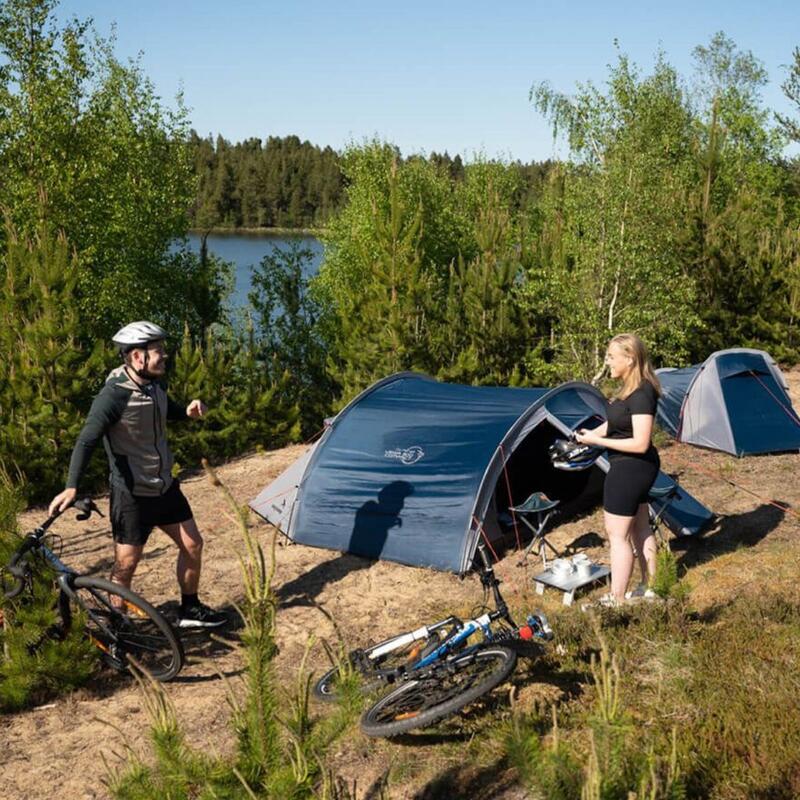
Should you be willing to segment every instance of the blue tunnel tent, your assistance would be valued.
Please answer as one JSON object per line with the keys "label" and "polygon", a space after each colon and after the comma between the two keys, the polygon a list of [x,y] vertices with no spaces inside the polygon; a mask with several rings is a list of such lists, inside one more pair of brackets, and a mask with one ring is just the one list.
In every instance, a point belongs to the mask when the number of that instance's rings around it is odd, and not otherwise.
{"label": "blue tunnel tent", "polygon": [[800,420],[793,408],[783,376],[773,359],[761,350],[739,348],[715,352],[701,364],[681,369],[658,369],[657,373],[662,385],[663,395],[659,402],[657,417],[659,424],[679,441],[725,452],[738,456],[800,450]]}
{"label": "blue tunnel tent", "polygon": [[[443,383],[416,373],[401,373],[381,380],[356,398],[336,416],[303,464],[294,464],[249,505],[296,542],[360,555],[461,573],[470,570],[481,529],[496,539],[509,505],[523,501],[533,491],[540,490],[567,503],[596,496],[609,465],[601,458],[597,466],[582,473],[561,472],[551,467],[546,451],[554,439],[580,427],[593,427],[605,418],[606,401],[596,389],[585,383],[567,383],[551,390],[469,386]],[[712,519],[711,513],[682,489],[664,519],[677,534],[694,534]],[[664,474],[658,476],[661,484],[673,482]]]}

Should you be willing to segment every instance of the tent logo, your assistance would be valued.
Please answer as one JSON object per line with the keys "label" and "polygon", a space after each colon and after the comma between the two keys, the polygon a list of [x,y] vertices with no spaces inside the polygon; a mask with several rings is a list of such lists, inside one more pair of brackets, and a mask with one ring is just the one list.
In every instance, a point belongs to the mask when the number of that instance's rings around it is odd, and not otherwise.
{"label": "tent logo", "polygon": [[425,454],[423,449],[419,446],[411,446],[411,447],[400,449],[385,450],[384,457],[400,460],[404,464],[408,465],[413,464],[422,459]]}

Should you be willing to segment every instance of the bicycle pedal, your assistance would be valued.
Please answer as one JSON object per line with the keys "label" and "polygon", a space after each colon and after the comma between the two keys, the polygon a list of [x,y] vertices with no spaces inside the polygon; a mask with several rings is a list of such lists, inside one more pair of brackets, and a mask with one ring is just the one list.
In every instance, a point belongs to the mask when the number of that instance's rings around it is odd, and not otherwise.
{"label": "bicycle pedal", "polygon": [[90,642],[101,651],[108,656],[112,655],[109,647],[100,640],[94,636],[89,635]]}
{"label": "bicycle pedal", "polygon": [[147,614],[138,606],[126,600],[123,603],[122,611],[123,610],[131,616],[135,616],[141,618],[147,618]]}

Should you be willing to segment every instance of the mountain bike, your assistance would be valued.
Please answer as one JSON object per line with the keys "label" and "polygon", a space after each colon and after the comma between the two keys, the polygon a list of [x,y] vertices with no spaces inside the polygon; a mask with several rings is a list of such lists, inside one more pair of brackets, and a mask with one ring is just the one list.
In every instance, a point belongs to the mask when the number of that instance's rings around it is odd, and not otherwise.
{"label": "mountain bike", "polygon": [[[516,666],[517,652],[506,645],[518,640],[550,640],[553,634],[545,616],[539,613],[529,615],[525,626],[515,625],[503,596],[484,545],[481,541],[477,547],[481,560],[480,579],[484,590],[483,613],[473,619],[463,621],[453,616],[392,637],[363,649],[356,649],[348,654],[345,664],[335,666],[321,677],[313,687],[314,696],[325,701],[336,699],[338,678],[351,669],[361,677],[361,691],[368,695],[388,686],[389,690],[363,714],[360,725],[363,732],[371,737],[391,737],[416,728],[426,727],[454,713],[489,692],[508,678]],[[488,594],[492,592],[495,610],[487,609]],[[469,640],[476,634],[482,637],[470,645]]]}
{"label": "mountain bike", "polygon": [[[45,542],[47,531],[61,513],[57,512],[26,536],[0,575],[3,593],[7,599],[16,598],[26,590],[32,590],[34,573],[48,564],[57,574],[56,581],[59,591],[57,606],[61,622],[43,634],[42,638],[63,639],[71,629],[76,616],[80,619],[91,642],[97,647],[104,662],[118,671],[125,671],[132,665],[145,671],[156,680],[166,681],[176,676],[182,667],[184,660],[182,645],[171,625],[152,605],[128,588],[104,579],[80,574],[64,564]],[[90,498],[75,502],[79,520],[87,520],[93,512],[102,515]],[[34,649],[41,641],[30,646]]]}

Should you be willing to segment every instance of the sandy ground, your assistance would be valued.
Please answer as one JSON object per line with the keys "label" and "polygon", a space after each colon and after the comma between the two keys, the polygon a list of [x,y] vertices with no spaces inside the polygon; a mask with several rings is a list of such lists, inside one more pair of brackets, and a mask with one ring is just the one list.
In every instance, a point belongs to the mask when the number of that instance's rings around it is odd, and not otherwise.
{"label": "sandy ground", "polygon": [[[693,604],[703,607],[767,585],[797,597],[796,575],[799,551],[797,517],[768,503],[773,499],[800,509],[800,454],[739,459],[682,446],[662,448],[664,470],[677,474],[688,490],[723,518],[700,545],[678,551],[692,589]],[[333,626],[313,603],[321,604],[335,619],[350,643],[365,643],[446,611],[466,614],[481,599],[477,580],[344,555],[298,545],[278,546],[275,586],[280,594],[278,671],[289,686],[310,635],[335,643]],[[0,718],[0,751],[2,755],[1,800],[37,800],[57,793],[70,800],[107,797],[104,777],[124,766],[127,747],[147,754],[147,718],[137,686],[126,676],[105,673],[95,684],[38,709]],[[226,632],[221,643],[199,633],[183,637],[189,664],[167,690],[192,745],[207,751],[224,751],[231,746],[224,674],[236,688],[243,667],[234,630]],[[433,798],[430,781],[459,762],[452,748],[436,753],[424,735],[403,743],[373,742],[353,731],[332,755],[332,768],[351,783],[357,779],[361,794],[397,759],[419,762],[389,788],[388,797]],[[209,604],[228,609],[242,596],[239,566],[240,536],[219,494],[202,475],[182,483],[207,541],[201,596]],[[85,571],[106,576],[112,551],[107,518],[89,525],[65,519],[59,528],[64,538],[63,560]],[[138,572],[133,587],[170,615],[177,610],[173,546],[163,534],[156,532]],[[303,452],[300,446],[244,458],[219,468],[219,475],[237,498],[245,503]],[[551,610],[559,607],[560,597],[553,591],[540,598],[532,592],[530,578],[536,567],[520,568],[512,553],[497,564],[507,598],[515,607],[538,605]],[[579,540],[591,557],[604,562],[608,554],[599,535],[603,526],[600,511],[556,528],[550,538],[559,548]],[[463,796],[516,798],[524,796],[508,775],[493,775],[489,794],[476,788]],[[310,666],[318,672],[329,663],[319,643],[311,651]],[[40,508],[21,515],[21,530],[32,528],[44,515]],[[796,408],[800,406],[800,370],[787,374]],[[264,545],[268,544],[271,528],[258,521],[253,528]],[[735,487],[726,481],[731,479],[751,492]]]}

